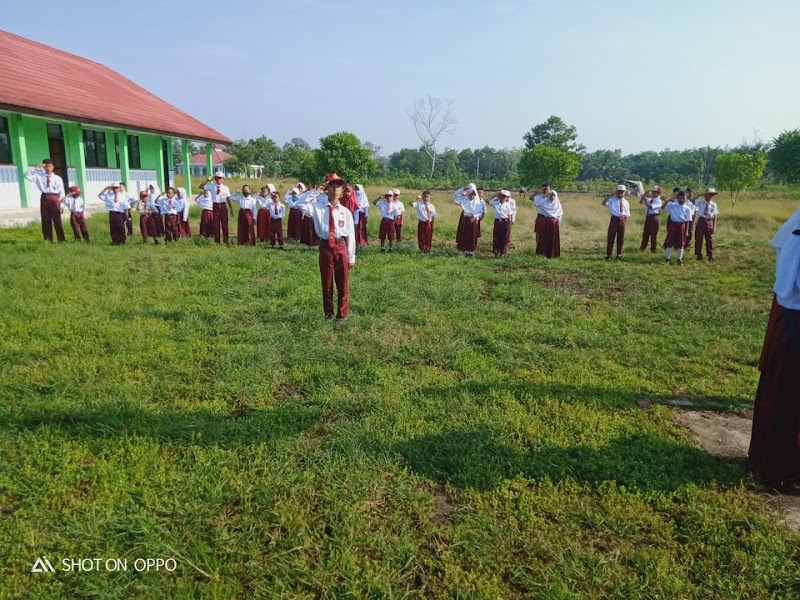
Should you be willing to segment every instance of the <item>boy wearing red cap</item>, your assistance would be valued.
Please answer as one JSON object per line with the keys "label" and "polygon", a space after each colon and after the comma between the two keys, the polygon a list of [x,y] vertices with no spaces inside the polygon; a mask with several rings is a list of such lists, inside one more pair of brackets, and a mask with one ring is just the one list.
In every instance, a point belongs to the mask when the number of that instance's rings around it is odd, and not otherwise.
{"label": "boy wearing red cap", "polygon": [[70,224],[72,228],[76,243],[82,240],[88,243],[90,240],[85,218],[85,202],[81,196],[81,190],[76,186],[71,186],[67,195],[59,201],[68,208],[70,215]]}
{"label": "boy wearing red cap", "polygon": [[335,279],[338,295],[338,309],[336,315],[337,324],[343,322],[349,314],[349,270],[355,263],[355,231],[352,213],[340,203],[347,182],[333,173],[326,177],[326,185],[317,192],[325,191],[325,194],[304,194],[295,206],[313,221],[315,233],[320,238],[319,265],[322,285],[323,307],[326,319],[334,319],[333,298],[333,284]]}
{"label": "boy wearing red cap", "polygon": [[24,175],[25,179],[33,183],[40,193],[40,211],[43,237],[47,241],[53,241],[53,228],[55,228],[57,239],[60,243],[65,240],[61,218],[61,209],[60,200],[67,195],[62,178],[54,173],[54,166],[52,160],[47,158],[39,165],[29,168]]}

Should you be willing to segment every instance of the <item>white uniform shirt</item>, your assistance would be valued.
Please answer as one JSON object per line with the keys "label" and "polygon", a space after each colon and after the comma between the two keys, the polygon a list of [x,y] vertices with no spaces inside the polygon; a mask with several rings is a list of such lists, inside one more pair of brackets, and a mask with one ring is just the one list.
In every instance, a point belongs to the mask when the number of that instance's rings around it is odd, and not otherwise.
{"label": "white uniform shirt", "polygon": [[[296,207],[302,211],[304,215],[312,219],[317,236],[322,240],[328,240],[329,234],[329,224],[331,207],[326,195],[325,199],[312,199],[316,197],[305,193]],[[348,253],[348,261],[351,266],[355,263],[355,228],[351,212],[339,203],[333,210],[334,234],[337,239],[346,238]]]}
{"label": "white uniform shirt", "polygon": [[285,216],[286,206],[279,202],[277,203],[273,201],[269,206],[270,217],[273,219],[281,219]]}
{"label": "white uniform shirt", "polygon": [[469,217],[473,217],[478,219],[482,218],[486,211],[486,203],[480,197],[476,196],[474,200],[470,200],[468,196],[466,200],[461,202],[462,208],[465,215]]}
{"label": "white uniform shirt", "polygon": [[699,199],[696,205],[697,213],[701,219],[711,220],[718,215],[718,205],[713,200],[709,202],[704,199]]}
{"label": "white uniform shirt", "polygon": [[398,199],[399,200],[394,200],[395,204],[396,204],[397,214],[400,215],[406,211],[405,206],[403,202]]}
{"label": "white uniform shirt", "polygon": [[121,193],[116,194],[112,190],[98,196],[98,198],[105,204],[106,208],[109,212],[125,212],[130,209],[130,205],[127,199],[127,194]]}
{"label": "white uniform shirt", "polygon": [[63,204],[69,209],[70,213],[83,213],[85,208],[85,202],[81,196],[75,197],[69,195],[63,200]]}
{"label": "white uniform shirt", "polygon": [[203,189],[209,190],[211,193],[212,202],[215,204],[225,203],[231,196],[229,188],[225,184],[218,185],[214,182],[210,182],[205,185]]}
{"label": "white uniform shirt", "polygon": [[514,223],[516,218],[517,210],[516,202],[514,198],[509,198],[507,202],[508,202],[511,212],[511,219],[512,223]]}
{"label": "white uniform shirt", "polygon": [[264,209],[269,210],[269,206],[273,203],[270,195],[264,196],[263,197],[260,193],[255,196],[258,210]]}
{"label": "white uniform shirt", "polygon": [[182,213],[184,208],[184,201],[176,195],[170,200],[167,196],[162,196],[159,201],[159,206],[162,214],[169,215],[177,215]]}
{"label": "white uniform shirt", "polygon": [[159,203],[156,196],[151,194],[148,198],[146,204],[146,208],[152,213],[156,214],[160,214],[160,208]]}
{"label": "white uniform shirt", "polygon": [[211,195],[207,196],[200,194],[194,201],[200,206],[202,210],[213,210],[213,201]]}
{"label": "white uniform shirt", "polygon": [[507,219],[511,219],[511,207],[508,202],[501,202],[496,198],[492,198],[489,203],[492,206],[495,218],[500,220]]}
{"label": "white uniform shirt", "polygon": [[537,208],[537,212],[548,218],[555,218],[560,220],[563,216],[563,208],[559,199],[553,199],[546,195],[540,194],[534,197],[534,204]]}
{"label": "white uniform shirt", "polygon": [[[645,203],[646,215],[659,215],[663,204],[662,199],[658,196],[654,198],[646,198]],[[650,206],[646,205],[649,201]]]}
{"label": "white uniform shirt", "polygon": [[382,219],[393,219],[400,214],[396,202],[392,200],[388,202],[382,199],[377,201],[376,204],[380,211]]}
{"label": "white uniform shirt", "polygon": [[606,207],[609,209],[610,216],[615,217],[630,217],[630,208],[629,203],[624,197],[621,201],[615,196],[608,199]]}
{"label": "white uniform shirt", "polygon": [[685,207],[686,205],[690,210],[692,217],[693,218],[697,211],[697,208],[695,204],[691,201],[687,199],[685,203]]}
{"label": "white uniform shirt", "polygon": [[692,222],[692,212],[690,207],[686,204],[681,205],[678,201],[670,201],[663,207],[670,215],[671,220],[677,222]]}
{"label": "white uniform shirt", "polygon": [[[420,222],[427,222],[434,219],[436,216],[436,210],[433,204],[429,202],[427,204],[422,200],[411,202],[411,206],[416,209],[417,217]],[[428,214],[428,213],[430,213],[430,220]]]}
{"label": "white uniform shirt", "polygon": [[252,213],[254,217],[257,216],[257,204],[255,198],[252,194],[246,197],[242,195],[236,194],[230,198],[239,205],[240,209],[244,210],[248,210]]}
{"label": "white uniform shirt", "polygon": [[296,204],[300,198],[298,195],[293,197],[291,192],[288,192],[284,195],[283,202],[287,204],[290,209],[296,208]]}
{"label": "white uniform shirt", "polygon": [[45,194],[58,194],[60,198],[64,197],[66,193],[62,178],[54,173],[49,176],[49,186],[48,183],[48,175],[44,169],[37,169],[31,166],[24,175],[25,179],[33,183],[40,193]]}
{"label": "white uniform shirt", "polygon": [[148,199],[138,199],[133,206],[137,212],[141,215],[146,215],[149,210],[148,203]]}
{"label": "white uniform shirt", "polygon": [[363,216],[368,218],[369,214],[369,202],[366,194],[361,192],[360,190],[356,189],[356,198],[358,202],[360,211],[363,215]]}

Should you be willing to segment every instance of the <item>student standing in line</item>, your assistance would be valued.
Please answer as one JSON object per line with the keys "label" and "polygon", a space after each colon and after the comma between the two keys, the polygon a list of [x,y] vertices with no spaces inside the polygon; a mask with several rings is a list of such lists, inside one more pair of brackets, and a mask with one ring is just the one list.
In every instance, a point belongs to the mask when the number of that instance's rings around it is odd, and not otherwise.
{"label": "student standing in line", "polygon": [[517,213],[517,208],[516,201],[512,196],[508,200],[509,208],[511,212],[511,216],[509,225],[508,234],[507,244],[510,249],[512,240],[511,238],[512,229],[515,222]]}
{"label": "student standing in line", "polygon": [[702,199],[699,199],[696,203],[696,212],[697,218],[695,230],[695,252],[697,260],[702,260],[703,256],[702,251],[703,242],[705,241],[706,253],[709,261],[714,262],[714,234],[716,227],[716,221],[718,213],[718,208],[717,203],[712,200],[718,194],[714,188],[707,188]]}
{"label": "student standing in line", "polygon": [[356,230],[356,240],[357,246],[361,246],[368,245],[368,232],[367,228],[369,213],[369,200],[362,184],[356,184],[356,198],[359,206],[359,210],[357,214],[359,219],[354,223]]}
{"label": "student standing in line", "polygon": [[403,215],[406,209],[400,198],[400,190],[396,188],[392,190],[393,194],[393,199],[395,203],[395,207],[398,215],[395,218],[395,239],[398,243],[402,241]]}
{"label": "student standing in line", "polygon": [[463,207],[463,203],[469,199],[469,194],[473,192],[477,193],[477,189],[474,183],[469,183],[468,185],[458,189],[454,193],[454,203],[460,206],[462,209],[459,219],[456,235],[456,246],[457,250],[462,251],[462,240],[466,218]]}
{"label": "student standing in line", "polygon": [[200,236],[210,239],[213,235],[213,202],[211,192],[204,187],[200,187],[201,193],[195,197],[195,202],[201,209],[201,215],[199,229]]}
{"label": "student standing in line", "polygon": [[155,244],[158,244],[158,240],[155,234],[154,228],[152,226],[152,220],[150,210],[148,206],[148,199],[149,195],[147,191],[141,191],[139,197],[134,206],[139,215],[139,222],[140,232],[142,236],[142,243],[146,245],[148,237],[153,237]]}
{"label": "student standing in line", "polygon": [[652,188],[649,197],[645,195],[640,198],[640,204],[644,205],[646,214],[640,251],[645,251],[650,244],[652,254],[656,252],[657,242],[657,236],[659,229],[659,217],[662,206],[662,200],[660,196],[662,191],[662,187],[657,185]]}
{"label": "student standing in line", "polygon": [[692,220],[688,221],[687,228],[686,248],[690,247],[693,236],[694,220],[697,210],[695,203],[695,193],[691,187],[685,187],[686,205],[689,208],[692,215]]}
{"label": "student standing in line", "polygon": [[666,264],[671,264],[671,259],[674,249],[678,248],[678,265],[683,266],[683,259],[684,251],[687,246],[686,239],[688,224],[692,219],[692,213],[690,208],[686,203],[686,195],[684,191],[677,192],[676,200],[669,201],[664,206],[664,210],[668,212],[670,216],[667,229],[667,236],[664,245],[666,249]]}
{"label": "student standing in line", "polygon": [[550,190],[548,185],[546,194],[537,195],[534,199],[534,204],[537,209],[538,232],[536,236],[536,254],[550,258],[560,258],[560,226],[563,216],[563,209],[558,195],[555,190]]}
{"label": "student standing in line", "polygon": [[[124,196],[130,207],[134,207],[137,201],[135,197],[128,193],[125,182],[119,182],[120,190],[120,194]],[[128,237],[133,236],[133,222],[131,212],[132,208],[129,208],[126,214],[125,224]]]}
{"label": "student standing in line", "polygon": [[[301,210],[300,231],[300,243],[310,248],[317,248],[320,244],[320,238],[317,236],[314,224],[313,219]],[[295,203],[296,208],[301,203],[306,203],[317,199],[324,187],[317,189],[312,188],[302,193],[299,198]]]}
{"label": "student standing in line", "polygon": [[465,188],[461,188],[454,193],[454,197],[457,203],[461,204],[464,217],[464,221],[460,240],[457,240],[457,246],[459,250],[463,251],[465,256],[470,258],[474,257],[480,235],[481,221],[486,211],[486,204],[479,195],[478,190],[474,184],[470,184]]}
{"label": "student standing in line", "polygon": [[322,289],[324,315],[326,319],[334,319],[333,294],[334,280],[337,288],[338,304],[336,315],[337,324],[342,322],[349,316],[349,269],[355,265],[355,231],[351,212],[340,203],[347,182],[334,174],[326,176],[325,194],[315,196],[304,194],[298,203],[298,208],[313,221],[316,234],[320,240],[319,261]]}
{"label": "student standing in line", "polygon": [[784,224],[770,242],[777,252],[773,301],[759,363],[760,377],[755,398],[749,454],[749,464],[763,482],[782,492],[791,492],[800,481],[800,404],[798,396],[798,378],[797,367],[800,362],[800,208]]}
{"label": "student standing in line", "polygon": [[160,199],[161,193],[156,185],[150,184],[146,190],[148,194],[147,203],[147,207],[150,212],[149,232],[151,236],[155,236],[156,242],[165,235],[163,222],[160,211]]}
{"label": "student standing in line", "polygon": [[191,237],[191,231],[189,219],[190,204],[188,200],[186,189],[178,186],[176,195],[181,202],[183,206],[179,221],[179,231],[181,237]]}
{"label": "student standing in line", "polygon": [[627,219],[630,215],[630,207],[628,202],[624,197],[627,190],[625,185],[619,184],[617,188],[615,195],[602,201],[601,204],[609,209],[610,217],[607,239],[607,248],[606,261],[612,260],[612,251],[616,239],[616,246],[617,252],[616,259],[621,260],[623,256],[625,228]]}
{"label": "student standing in line", "polygon": [[61,177],[54,173],[54,164],[50,158],[45,158],[42,163],[28,169],[24,175],[25,179],[33,183],[40,193],[40,209],[42,233],[45,241],[53,241],[53,228],[55,228],[56,237],[59,242],[64,242],[65,238],[61,218],[61,209],[60,200],[66,195],[63,181]]}
{"label": "student standing in line", "polygon": [[305,184],[299,183],[289,191],[284,197],[284,202],[289,208],[286,237],[291,240],[300,241],[301,237],[301,231],[302,213],[297,209],[295,205],[300,196],[305,190]]}
{"label": "student standing in line", "polygon": [[270,226],[270,244],[274,249],[276,241],[278,242],[280,251],[284,249],[283,222],[286,208],[281,202],[280,195],[277,191],[273,191],[271,195],[271,202],[269,206]]}
{"label": "student standing in line", "polygon": [[[535,196],[531,196],[531,199],[536,207],[542,204],[545,204],[550,201],[549,195],[550,189],[550,182],[543,182],[540,186]],[[540,227],[545,216],[539,210],[534,226],[534,232],[537,243],[538,243],[538,236]]]}
{"label": "student standing in line", "polygon": [[420,252],[428,255],[431,251],[434,222],[436,215],[436,209],[430,201],[431,197],[431,191],[425,190],[417,198],[417,200],[411,203],[412,208],[415,208],[417,212],[418,224],[417,239]]}
{"label": "student standing in line", "polygon": [[169,186],[166,190],[165,194],[162,194],[159,201],[160,211],[164,216],[165,242],[168,243],[173,241],[177,242],[180,238],[180,217],[184,208],[184,203],[177,194],[176,188]]}
{"label": "student standing in line", "polygon": [[510,196],[510,191],[502,189],[489,201],[494,213],[493,240],[493,253],[496,258],[508,254],[508,244],[510,227],[512,214],[509,202]]}
{"label": "student standing in line", "polygon": [[244,245],[255,246],[255,234],[254,223],[257,213],[257,205],[255,199],[251,194],[251,190],[249,185],[246,184],[242,186],[242,193],[233,195],[232,200],[236,202],[239,206],[237,236],[237,244],[241,246]]}
{"label": "student standing in line", "polygon": [[393,247],[396,236],[395,220],[398,214],[397,206],[394,199],[393,190],[387,190],[382,199],[378,199],[374,203],[379,210],[381,215],[381,222],[379,230],[379,236],[381,248],[381,252],[385,252],[385,243],[388,237],[389,243],[389,252],[393,252]]}
{"label": "student standing in line", "polygon": [[127,238],[125,224],[126,215],[131,206],[127,200],[127,194],[121,194],[120,191],[119,183],[114,183],[105,187],[97,197],[104,203],[109,214],[109,223],[112,245],[124,245]]}
{"label": "student standing in line", "polygon": [[229,215],[233,216],[233,207],[231,201],[231,194],[229,189],[224,183],[224,174],[220,171],[216,171],[213,177],[213,184],[211,176],[208,179],[208,183],[203,187],[211,193],[213,209],[213,234],[216,243],[220,243],[220,229],[222,232],[222,241],[227,245],[229,242]]}
{"label": "student standing in line", "polygon": [[85,202],[81,196],[81,190],[76,186],[71,186],[68,193],[60,202],[66,206],[70,213],[70,223],[76,242],[83,241],[89,243],[89,235],[85,217]]}
{"label": "student standing in line", "polygon": [[267,242],[270,238],[270,205],[272,201],[271,193],[275,192],[275,187],[272,183],[261,187],[260,192],[255,196],[257,210],[256,227],[257,240],[260,242]]}

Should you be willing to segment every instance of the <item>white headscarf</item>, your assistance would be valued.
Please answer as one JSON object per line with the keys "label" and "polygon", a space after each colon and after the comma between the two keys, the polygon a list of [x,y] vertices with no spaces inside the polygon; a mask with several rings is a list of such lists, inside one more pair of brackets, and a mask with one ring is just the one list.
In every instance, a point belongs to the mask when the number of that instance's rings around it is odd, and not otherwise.
{"label": "white headscarf", "polygon": [[477,188],[475,184],[470,182],[464,190],[464,195],[468,195],[474,192],[475,193],[477,194]]}
{"label": "white headscarf", "polygon": [[359,204],[359,208],[363,210],[363,209],[369,205],[369,200],[364,189],[363,185],[357,184],[353,187],[355,187],[356,197]]}
{"label": "white headscarf", "polygon": [[789,304],[795,304],[792,300],[786,297],[800,295],[800,235],[793,234],[796,230],[800,231],[800,208],[784,223],[773,238],[770,245],[777,249],[776,274],[775,284],[773,289],[777,296],[780,304],[789,308],[796,309],[796,306],[785,306]]}

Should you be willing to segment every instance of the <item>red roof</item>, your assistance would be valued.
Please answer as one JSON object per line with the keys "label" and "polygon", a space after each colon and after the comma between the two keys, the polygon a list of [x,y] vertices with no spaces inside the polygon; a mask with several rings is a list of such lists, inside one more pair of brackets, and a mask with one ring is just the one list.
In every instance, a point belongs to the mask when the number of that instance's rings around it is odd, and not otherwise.
{"label": "red roof", "polygon": [[[32,114],[78,120],[85,123],[126,128],[212,142],[232,142],[228,138],[114,71],[98,63],[19,36],[0,30],[0,58],[5,84],[0,87],[0,108]],[[47,83],[49,93],[42,93],[43,82]]]}
{"label": "red roof", "polygon": [[[222,164],[228,158],[232,156],[225,151],[214,149],[212,153],[212,164]],[[190,163],[194,165],[206,165],[207,158],[205,153],[201,154],[197,154],[190,157]]]}

